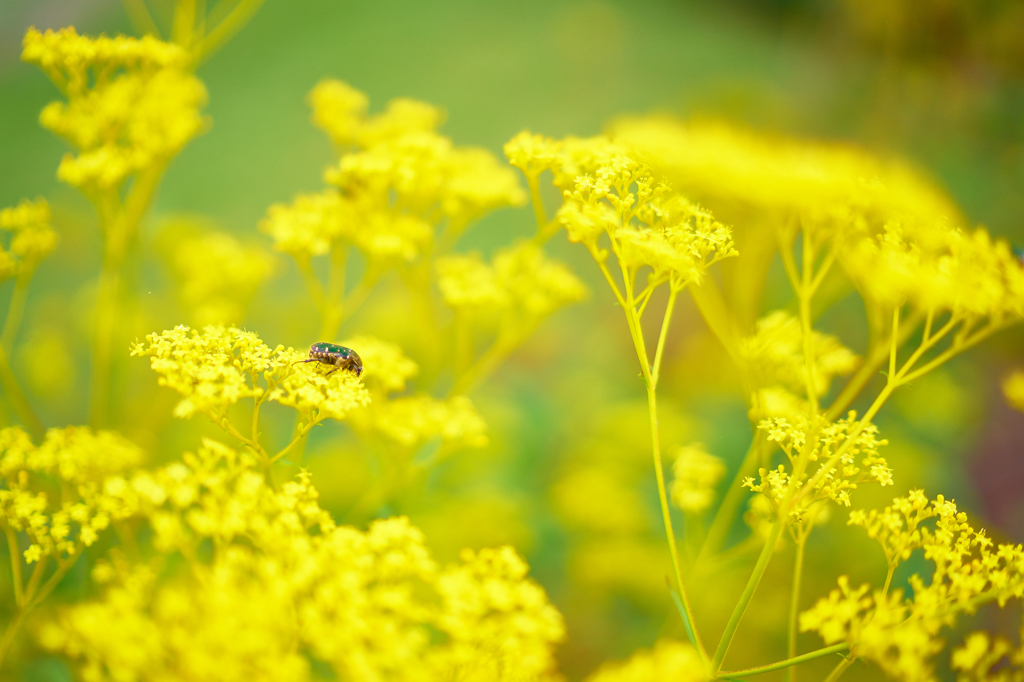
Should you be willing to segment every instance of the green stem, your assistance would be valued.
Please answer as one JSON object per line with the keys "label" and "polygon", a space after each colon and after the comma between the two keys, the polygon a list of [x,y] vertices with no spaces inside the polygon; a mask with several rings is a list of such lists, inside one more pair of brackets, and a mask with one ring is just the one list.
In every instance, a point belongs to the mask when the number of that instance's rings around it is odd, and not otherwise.
{"label": "green stem", "polygon": [[740,622],[765,571],[777,544],[786,522],[785,517],[796,486],[791,485],[780,505],[780,510],[756,563],[752,573],[729,619],[711,664],[713,672],[718,672],[727,653]]}
{"label": "green stem", "polygon": [[160,39],[161,34],[146,5],[145,0],[122,0],[123,5],[135,32],[140,35],[144,35],[148,34]]}
{"label": "green stem", "polygon": [[316,275],[309,257],[303,256],[295,256],[295,262],[309,294],[315,306],[324,318],[326,318],[328,305],[327,296],[322,285]]}
{"label": "green stem", "polygon": [[254,15],[262,4],[263,0],[241,0],[228,16],[209,32],[193,48],[193,61],[196,66],[202,63],[231,39]]}
{"label": "green stem", "polygon": [[661,510],[671,557],[676,586],[687,618],[691,627],[695,646],[703,662],[707,663],[707,657],[697,627],[696,623],[683,581],[675,536],[670,514],[660,450],[656,394],[649,372],[646,368],[646,359],[643,358],[648,399],[653,456]]}
{"label": "green stem", "polygon": [[814,350],[811,306],[812,302],[813,292],[811,285],[813,274],[814,251],[809,234],[805,228],[802,232],[803,237],[801,285],[797,292],[802,332],[803,349],[806,374],[806,384],[807,398],[811,408],[811,414],[817,415],[819,407],[817,385],[817,363]]}
{"label": "green stem", "polygon": [[[788,628],[788,656],[791,660],[796,656],[798,616],[805,547],[807,537],[806,533],[801,532],[796,547],[791,594]],[[795,672],[792,667],[787,670],[787,682],[795,682]]]}
{"label": "green stem", "polygon": [[718,553],[725,541],[726,537],[734,522],[742,501],[746,497],[742,482],[755,469],[764,440],[764,432],[759,430],[755,435],[745,457],[738,470],[710,526],[696,561],[698,565],[705,559]]}
{"label": "green stem", "polygon": [[775,663],[736,671],[724,671],[717,674],[716,679],[731,679],[762,674],[786,668],[819,658],[844,651],[848,649],[848,643],[842,643],[797,656],[791,657]]}
{"label": "green stem", "polygon": [[27,614],[27,610],[22,607],[17,610],[13,618],[7,627],[0,642],[0,670],[2,670],[4,660],[24,619]]}
{"label": "green stem", "polygon": [[673,314],[676,298],[679,292],[673,287],[670,293],[661,329],[657,346],[652,374],[652,380],[656,388],[660,377],[660,370],[665,344],[670,323]]}
{"label": "green stem", "polygon": [[0,382],[12,406],[22,423],[36,441],[41,441],[45,434],[45,426],[36,414],[20,386],[14,374],[5,351],[0,345]]}
{"label": "green stem", "polygon": [[23,315],[27,299],[28,287],[32,277],[32,271],[21,275],[17,278],[0,340],[0,345],[9,356],[13,348]]}
{"label": "green stem", "polygon": [[[860,393],[871,378],[875,376],[891,352],[889,345],[880,342],[875,344],[868,353],[860,367],[850,379],[836,398],[826,413],[826,420],[831,421],[838,419]],[[896,346],[900,347],[917,328],[924,316],[920,311],[913,311],[901,324]],[[930,330],[930,323],[924,337],[926,341]]]}
{"label": "green stem", "polygon": [[90,423],[94,428],[106,426],[109,422],[112,350],[118,323],[122,270],[127,251],[137,232],[139,223],[151,205],[165,167],[165,163],[159,163],[138,173],[124,202],[109,218],[104,227],[104,251],[97,296],[95,326],[92,354],[90,405]]}
{"label": "green stem", "polygon": [[656,385],[652,376],[640,325],[634,308],[633,285],[631,273],[623,267],[623,274],[627,306],[625,310],[628,324],[640,364],[647,393],[652,444],[652,452],[662,516],[671,558],[676,586],[685,616],[692,632],[695,647],[702,661],[707,665],[707,655],[701,640],[685,586],[683,581],[676,540],[671,517],[661,455],[657,410]]}
{"label": "green stem", "polygon": [[330,253],[330,265],[325,302],[322,318],[322,324],[318,339],[330,341],[334,340],[344,315],[346,306],[344,300],[347,250],[342,246],[336,244]]}
{"label": "green stem", "polygon": [[826,678],[824,682],[835,682],[849,667],[856,660],[856,656],[846,657],[836,665]]}
{"label": "green stem", "polygon": [[482,354],[458,379],[448,395],[452,396],[465,395],[471,392],[497,369],[500,365],[519,344],[521,340],[529,336],[531,329],[515,335],[505,334],[500,334],[489,349]]}
{"label": "green stem", "polygon": [[525,174],[529,188],[532,206],[537,224],[537,233],[536,240],[541,240],[546,241],[545,233],[547,232],[549,223],[540,190],[539,185],[539,176],[536,174]]}
{"label": "green stem", "polygon": [[269,463],[273,464],[280,460],[304,437],[308,434],[311,429],[322,421],[320,417],[311,419],[307,425],[300,429],[298,433],[288,445],[272,457],[269,458]]}
{"label": "green stem", "polygon": [[21,566],[21,556],[15,531],[9,527],[4,527],[11,559],[12,573],[12,580],[14,589],[16,605],[20,608],[23,604],[24,600],[22,571]]}

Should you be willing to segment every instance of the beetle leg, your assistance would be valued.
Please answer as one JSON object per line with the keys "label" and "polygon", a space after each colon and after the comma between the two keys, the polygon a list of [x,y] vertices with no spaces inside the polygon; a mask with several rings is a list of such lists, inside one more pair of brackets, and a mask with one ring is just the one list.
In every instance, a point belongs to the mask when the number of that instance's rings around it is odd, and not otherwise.
{"label": "beetle leg", "polygon": [[294,364],[299,364],[311,362],[320,361],[320,359],[318,358],[312,358],[304,360],[300,361],[298,361]]}

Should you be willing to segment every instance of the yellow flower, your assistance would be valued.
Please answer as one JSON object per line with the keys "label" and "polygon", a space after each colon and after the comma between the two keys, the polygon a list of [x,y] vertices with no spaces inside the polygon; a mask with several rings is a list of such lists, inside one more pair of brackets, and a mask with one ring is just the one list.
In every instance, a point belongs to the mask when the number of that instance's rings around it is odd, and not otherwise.
{"label": "yellow flower", "polygon": [[[669,281],[677,291],[692,282],[699,283],[707,267],[722,259],[736,255],[731,230],[714,219],[711,214],[670,189],[630,150],[605,137],[581,140],[570,137],[561,143],[557,164],[553,167],[556,185],[563,190],[564,203],[555,216],[569,234],[570,240],[584,243],[598,260],[603,261],[606,256],[597,243],[601,236],[607,233],[612,250],[622,264],[634,273],[644,267],[652,268],[654,283]],[[524,154],[524,148],[518,148],[516,154]]]}
{"label": "yellow flower", "polygon": [[555,141],[543,136],[523,131],[517,135],[504,145],[504,152],[511,165],[518,167],[526,176],[535,178],[541,174],[544,170],[553,169],[559,164],[560,145]]}
{"label": "yellow flower", "polygon": [[358,137],[358,131],[365,119],[369,104],[369,100],[365,94],[340,81],[328,79],[317,84],[309,94],[308,102],[312,110],[312,122],[327,132],[334,144],[340,147],[355,144]]}
{"label": "yellow flower", "polygon": [[[30,564],[51,557],[62,560],[93,544],[112,521],[131,517],[139,510],[137,504],[126,504],[117,491],[123,483],[122,473],[139,465],[144,457],[139,448],[114,432],[95,432],[85,427],[69,427],[49,430],[40,446],[36,447],[25,432],[16,427],[0,430],[0,521],[15,532],[25,532],[32,544],[24,554]],[[53,495],[52,476],[61,482],[59,497]]]}
{"label": "yellow flower", "polygon": [[244,319],[246,308],[260,287],[273,273],[275,262],[271,254],[256,246],[246,246],[227,233],[213,231],[207,226],[185,219],[179,219],[169,224],[158,239],[177,285],[179,297],[195,323],[200,326],[212,324],[239,323]]}
{"label": "yellow flower", "polygon": [[[788,312],[780,310],[773,312],[757,321],[755,333],[741,341],[739,351],[756,378],[758,385],[766,387],[782,386],[799,394],[807,394],[808,369],[804,354],[802,329],[799,320]],[[821,398],[828,392],[833,376],[850,373],[858,366],[859,358],[835,337],[813,330],[811,344],[813,350],[814,376],[814,398]]]}
{"label": "yellow flower", "polygon": [[1011,406],[1019,411],[1024,412],[1024,370],[1016,370],[1005,379],[1002,385],[1003,392],[1007,401]]}
{"label": "yellow flower", "polygon": [[458,254],[437,259],[438,285],[445,303],[456,310],[486,309],[496,307],[504,307],[507,303],[507,292],[501,287],[491,266],[483,261],[479,253],[474,252],[467,254]]}
{"label": "yellow flower", "polygon": [[[310,422],[326,418],[343,419],[349,411],[369,403],[369,395],[358,377],[347,371],[335,372],[328,377],[317,367],[318,363],[302,363],[307,357],[305,353],[281,346],[273,349],[263,343],[256,334],[232,327],[208,326],[201,332],[183,326],[147,337],[147,345],[138,342],[132,346],[132,356],[150,356],[152,369],[160,375],[159,384],[173,389],[184,396],[175,409],[175,416],[186,418],[198,413],[206,414],[219,425],[224,419],[227,408],[245,398],[276,401],[296,408]],[[260,375],[267,386],[259,385]]]}
{"label": "yellow flower", "polygon": [[443,401],[426,395],[408,397],[401,397],[375,404],[373,410],[373,422],[377,431],[402,446],[414,448],[437,437],[444,444],[450,446],[482,447],[488,443],[485,423],[468,398],[460,395]]}
{"label": "yellow flower", "polygon": [[[143,564],[107,563],[98,574],[108,586],[101,597],[63,609],[39,630],[40,643],[81,663],[84,676],[100,670],[126,679],[143,677],[250,680],[256,670],[265,679],[310,679],[309,659],[314,658],[340,678],[441,682],[466,674],[522,681],[549,673],[553,665],[553,645],[565,635],[561,619],[540,587],[527,578],[527,565],[509,548],[464,553],[460,563],[441,570],[428,552],[423,534],[404,518],[377,520],[366,531],[338,525],[317,504],[317,492],[306,472],[275,490],[260,471],[255,457],[207,440],[201,449],[151,474],[140,472],[127,484],[125,496],[135,494],[154,531],[154,548],[165,554],[180,552],[188,566],[157,583],[155,572]],[[208,538],[213,539],[208,559],[198,560],[194,552]]]}
{"label": "yellow flower", "polygon": [[341,345],[351,348],[357,352],[362,360],[364,369],[361,378],[384,394],[403,391],[406,386],[406,382],[418,373],[419,369],[415,362],[406,356],[398,345],[381,340],[371,336],[360,336],[342,340]]}
{"label": "yellow flower", "polygon": [[702,444],[692,444],[679,449],[673,467],[674,479],[670,489],[671,500],[678,508],[691,513],[700,513],[710,507],[715,498],[715,487],[727,471],[722,459],[709,455]]}
{"label": "yellow flower", "polygon": [[275,362],[280,363],[264,375],[271,384],[266,398],[295,408],[310,421],[318,421],[323,418],[344,419],[349,412],[370,403],[370,397],[360,378],[350,371],[337,371],[325,377],[321,371],[315,368],[315,363],[298,364],[307,358],[308,354],[288,348],[275,350]]}
{"label": "yellow flower", "polygon": [[8,249],[0,248],[0,277],[8,277],[32,272],[43,258],[52,253],[57,244],[57,237],[50,225],[51,215],[49,205],[45,199],[40,198],[33,201],[24,199],[15,207],[0,209],[0,229],[9,230],[12,234]]}
{"label": "yellow flower", "polygon": [[446,303],[456,309],[481,314],[496,312],[508,314],[505,324],[525,329],[564,306],[581,300],[587,294],[584,285],[562,264],[546,257],[540,247],[525,241],[498,251],[490,265],[483,262],[479,254],[456,255],[438,259],[439,286]]}
{"label": "yellow flower", "polygon": [[562,616],[547,601],[544,591],[526,577],[529,568],[510,546],[498,549],[462,550],[461,563],[444,570],[438,578],[438,590],[443,600],[443,609],[437,624],[450,638],[440,655],[438,664],[442,669],[457,670],[468,679],[533,679],[554,669],[552,646],[566,636]]}
{"label": "yellow flower", "polygon": [[[861,483],[876,482],[883,486],[892,485],[892,473],[885,459],[879,455],[878,448],[888,444],[888,440],[879,440],[877,427],[870,423],[857,431],[858,420],[855,412],[851,411],[848,416],[831,423],[822,423],[819,417],[817,426],[811,429],[804,414],[769,418],[758,423],[758,429],[766,432],[768,441],[776,442],[793,465],[800,459],[805,458],[812,462],[822,460],[826,462],[842,448],[844,452],[836,465],[825,473],[815,485],[814,494],[805,496],[799,506],[790,512],[794,520],[800,520],[808,507],[815,501],[829,499],[843,506],[850,506],[850,495]],[[790,475],[781,463],[776,470],[759,469],[759,484],[750,476],[742,484],[753,491],[762,493],[776,504],[782,500],[790,483]]]}
{"label": "yellow flower", "polygon": [[691,645],[672,640],[664,639],[658,641],[653,650],[636,652],[626,663],[607,664],[587,678],[587,682],[646,682],[657,679],[676,680],[683,682],[703,682],[709,678],[699,657]]}
{"label": "yellow flower", "polygon": [[340,237],[345,229],[346,203],[335,190],[326,190],[321,193],[298,195],[291,205],[275,204],[268,209],[267,217],[259,223],[259,229],[273,238],[275,250],[288,253],[298,258],[307,258],[328,253],[334,240]]}
{"label": "yellow flower", "polygon": [[148,37],[137,39],[122,36],[90,38],[78,35],[73,28],[41,33],[32,28],[26,33],[22,59],[39,66],[67,95],[68,102],[52,102],[43,109],[40,119],[42,125],[67,140],[79,153],[64,156],[58,171],[58,178],[88,192],[115,188],[132,174],[165,162],[178,153],[187,142],[201,132],[208,124],[198,111],[206,103],[206,92],[201,82],[188,72],[190,57],[182,48]]}

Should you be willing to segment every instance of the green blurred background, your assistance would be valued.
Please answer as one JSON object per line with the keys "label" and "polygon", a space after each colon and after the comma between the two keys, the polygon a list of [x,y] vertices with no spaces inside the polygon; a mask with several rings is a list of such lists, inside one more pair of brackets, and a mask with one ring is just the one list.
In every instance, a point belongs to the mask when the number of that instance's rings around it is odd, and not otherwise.
{"label": "green blurred background", "polygon": [[[200,214],[243,240],[270,245],[255,227],[269,205],[321,187],[321,173],[335,157],[324,135],[310,125],[305,95],[321,77],[336,77],[368,93],[373,111],[399,96],[424,99],[448,110],[444,131],[458,144],[481,145],[499,154],[503,143],[523,128],[553,136],[597,134],[616,115],[653,112],[717,117],[799,136],[845,140],[881,154],[907,157],[948,190],[972,221],[1017,244],[1024,244],[1024,2],[792,0],[771,2],[435,1],[268,0],[246,28],[198,72],[209,90],[210,131],[190,143],[171,166],[142,237],[152,244],[163,217],[183,213]],[[551,320],[474,399],[491,428],[492,446],[462,455],[433,479],[430,490],[388,511],[409,513],[447,560],[461,547],[512,543],[520,549],[569,621],[569,642],[560,655],[565,673],[574,679],[603,661],[651,644],[658,633],[682,635],[677,620],[666,606],[656,502],[647,451],[646,414],[625,327],[585,253],[557,237],[549,249],[591,283],[591,300]],[[1004,406],[997,383],[1011,365],[1021,363],[1022,334],[1016,329],[901,394],[879,421],[899,480],[895,494],[914,486],[956,497],[1003,537],[1024,540],[1024,419]],[[39,269],[21,342],[36,344],[55,334],[77,339],[98,267],[99,242],[90,204],[54,177],[64,145],[37,124],[38,112],[58,94],[43,74],[17,60],[24,29],[74,25],[83,33],[132,32],[118,1],[1,1],[0,6],[0,207],[42,194],[53,203],[62,246]],[[751,439],[742,399],[689,301],[672,329],[676,356],[662,419],[667,444],[701,441],[735,468]],[[626,513],[612,507],[576,514],[564,504],[559,485],[590,465],[621,472],[644,502],[647,515],[630,528],[642,537],[615,557],[599,516]],[[311,304],[288,305],[302,290],[295,269],[282,258],[277,276],[263,290],[245,323],[272,344],[308,345],[318,325]],[[838,511],[832,530],[809,556],[808,598],[828,591],[839,569],[868,580],[876,574],[877,547],[849,542]],[[368,476],[365,461],[319,455],[352,448],[340,427],[312,439],[309,462],[327,504],[343,509]],[[53,369],[60,380],[28,382],[48,424],[84,423],[85,353],[79,362]],[[533,232],[532,214],[527,208],[490,215],[463,240],[462,247],[487,250]],[[142,249],[136,284],[153,297],[152,331],[181,322],[162,302],[170,281],[156,257]],[[784,640],[775,618],[755,619],[739,633],[763,643],[736,655],[736,667],[768,661]],[[370,309],[346,325],[345,336],[385,324],[389,311],[371,300]],[[194,428],[165,432],[153,449],[169,451],[195,445]],[[27,673],[39,679],[62,679],[61,666],[43,661]],[[761,610],[784,612],[785,591],[759,596]],[[580,546],[610,554],[575,569]],[[865,568],[836,568],[837,557],[863,556]],[[787,581],[788,557],[777,562],[778,581]],[[135,363],[141,382],[155,383],[142,363]],[[474,527],[452,527],[471,514]],[[893,491],[870,499],[883,505]]]}

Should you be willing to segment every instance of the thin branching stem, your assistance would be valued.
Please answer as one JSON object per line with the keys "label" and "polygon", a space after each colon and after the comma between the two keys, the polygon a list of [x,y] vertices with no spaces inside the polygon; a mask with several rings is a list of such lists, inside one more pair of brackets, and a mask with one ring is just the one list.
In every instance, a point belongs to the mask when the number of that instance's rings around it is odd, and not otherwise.
{"label": "thin branching stem", "polygon": [[671,320],[678,291],[673,287],[670,292],[669,298],[664,315],[657,346],[652,373],[652,382],[656,388],[660,377],[660,369],[662,361],[664,349],[669,327]]}
{"label": "thin branching stem", "polygon": [[[808,533],[800,530],[795,547],[795,553],[788,624],[788,645],[787,656],[792,660],[796,655],[799,607],[805,549]],[[795,682],[795,671],[792,666],[787,669],[787,682]]]}
{"label": "thin branching stem", "polygon": [[789,658],[772,664],[734,671],[723,671],[716,674],[716,679],[732,679],[762,674],[798,665],[802,663],[845,651],[849,646],[845,643],[841,643]]}

